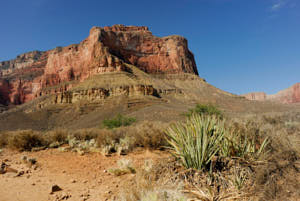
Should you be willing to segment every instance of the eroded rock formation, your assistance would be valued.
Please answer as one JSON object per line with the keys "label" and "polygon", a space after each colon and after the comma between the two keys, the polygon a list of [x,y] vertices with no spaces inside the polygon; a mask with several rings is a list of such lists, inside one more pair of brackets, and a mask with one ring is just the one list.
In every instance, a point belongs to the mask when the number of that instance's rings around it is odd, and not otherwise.
{"label": "eroded rock formation", "polygon": [[292,86],[286,89],[282,90],[275,94],[269,95],[268,95],[263,92],[258,92],[250,93],[243,95],[245,97],[250,100],[255,100],[260,101],[269,100],[284,103],[296,103],[300,102],[300,83],[297,83]]}
{"label": "eroded rock formation", "polygon": [[[160,38],[152,35],[147,27],[117,25],[110,27],[93,27],[90,31],[89,36],[79,44],[72,45],[65,47],[59,47],[45,52],[35,51],[19,55],[15,60],[5,61],[0,63],[0,104],[4,105],[15,104],[22,104],[44,94],[44,90],[54,86],[63,85],[59,88],[51,91],[60,95],[67,94],[72,85],[65,85],[66,82],[75,81],[81,82],[94,75],[101,74],[106,72],[127,71],[125,63],[131,64],[136,66],[147,73],[156,74],[192,73],[198,75],[197,68],[195,63],[193,54],[188,50],[187,40],[180,36],[169,36]],[[137,88],[140,86],[126,86],[130,88]],[[98,96],[102,96],[104,92],[99,92]],[[81,92],[75,96],[80,97]],[[131,93],[129,88],[127,93]],[[57,101],[61,100],[58,96]],[[74,91],[72,97],[75,97]]]}

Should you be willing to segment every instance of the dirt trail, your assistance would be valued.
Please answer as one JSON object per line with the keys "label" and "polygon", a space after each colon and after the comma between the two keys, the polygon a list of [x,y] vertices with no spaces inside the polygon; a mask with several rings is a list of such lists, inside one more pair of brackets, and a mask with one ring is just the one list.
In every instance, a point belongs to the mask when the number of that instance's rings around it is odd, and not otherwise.
{"label": "dirt trail", "polygon": [[[78,201],[85,200],[93,201],[96,200],[114,200],[122,188],[123,182],[133,179],[133,175],[129,174],[118,176],[113,175],[107,172],[108,169],[117,167],[117,161],[123,158],[132,160],[135,168],[137,169],[143,165],[145,160],[150,159],[155,161],[170,157],[167,153],[159,151],[152,152],[150,151],[137,151],[125,156],[120,156],[114,155],[110,157],[105,157],[98,153],[91,153],[81,156],[73,152],[61,152],[55,149],[36,152],[26,152],[20,153],[9,150],[4,150],[0,155],[0,162],[3,161],[11,168],[18,170],[18,172],[24,171],[24,175],[16,176],[18,174],[13,172],[8,172],[4,174],[0,174],[0,201],[35,201],[58,200]],[[35,158],[37,161],[37,165],[31,166],[22,161],[22,157],[26,155],[29,158]],[[50,195],[52,185],[57,185],[63,189]]]}

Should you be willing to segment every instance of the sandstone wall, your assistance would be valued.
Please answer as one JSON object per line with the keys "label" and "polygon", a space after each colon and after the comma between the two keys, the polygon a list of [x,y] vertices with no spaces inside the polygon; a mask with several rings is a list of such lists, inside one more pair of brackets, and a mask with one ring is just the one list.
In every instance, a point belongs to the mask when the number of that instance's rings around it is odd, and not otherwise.
{"label": "sandstone wall", "polygon": [[[21,104],[44,94],[44,89],[54,86],[61,85],[74,80],[80,82],[94,75],[109,72],[127,71],[125,63],[133,64],[147,73],[162,73],[166,74],[173,73],[190,73],[198,75],[197,69],[193,55],[188,49],[187,40],[180,36],[171,36],[160,38],[152,35],[148,28],[143,26],[133,26],[115,25],[111,27],[93,27],[90,31],[89,36],[79,44],[76,44],[65,47],[59,47],[45,52],[35,51],[19,55],[15,60],[0,62],[0,104]],[[52,93],[65,93],[72,87],[68,86]]]}

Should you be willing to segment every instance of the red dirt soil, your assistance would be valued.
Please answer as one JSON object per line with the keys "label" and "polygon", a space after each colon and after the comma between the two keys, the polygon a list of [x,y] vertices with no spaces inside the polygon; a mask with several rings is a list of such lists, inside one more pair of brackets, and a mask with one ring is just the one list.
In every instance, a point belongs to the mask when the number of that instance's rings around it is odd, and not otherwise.
{"label": "red dirt soil", "polygon": [[[98,153],[91,153],[81,156],[73,152],[61,152],[56,149],[47,150],[36,152],[26,152],[20,153],[5,149],[0,155],[0,160],[6,163],[9,167],[26,173],[20,176],[16,176],[17,174],[12,172],[8,172],[4,174],[0,174],[0,201],[34,201],[61,200],[65,197],[72,196],[66,199],[69,201],[89,200],[114,200],[122,188],[125,181],[132,180],[135,175],[129,174],[118,176],[113,175],[107,172],[108,169],[117,167],[117,161],[123,158],[131,159],[136,170],[143,165],[145,160],[152,158],[153,162],[171,157],[168,153],[160,151],[136,151],[125,156],[114,155],[110,157],[105,157]],[[37,168],[31,167],[23,163],[21,159],[24,155],[30,158],[35,158],[37,161]],[[51,186],[58,185],[63,190],[51,194]]]}

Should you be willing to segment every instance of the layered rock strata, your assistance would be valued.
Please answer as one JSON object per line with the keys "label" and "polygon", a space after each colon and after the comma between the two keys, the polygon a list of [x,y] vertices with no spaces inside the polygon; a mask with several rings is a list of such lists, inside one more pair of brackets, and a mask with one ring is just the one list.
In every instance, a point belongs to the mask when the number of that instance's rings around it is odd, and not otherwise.
{"label": "layered rock strata", "polygon": [[[160,38],[152,35],[148,28],[143,26],[133,26],[115,25],[111,27],[93,27],[90,31],[89,36],[79,44],[76,44],[65,47],[59,47],[45,52],[35,51],[19,55],[15,60],[5,61],[0,63],[0,104],[4,105],[25,103],[37,97],[45,94],[45,89],[55,86],[63,85],[68,82],[73,81],[81,82],[94,75],[110,72],[117,72],[128,71],[125,64],[126,63],[136,66],[145,72],[153,74],[168,74],[189,73],[198,75],[198,73],[193,54],[189,51],[186,39],[180,36],[169,36]],[[73,85],[68,85],[52,92],[58,97],[56,102],[71,102],[65,99],[61,100],[58,96],[68,97],[67,93],[72,93],[72,100],[73,102],[74,92],[68,92]],[[106,96],[100,90],[96,96]],[[137,88],[141,86],[127,86]],[[130,88],[127,93],[132,94]],[[79,97],[82,95],[75,95]],[[78,92],[79,94],[84,92]]]}

